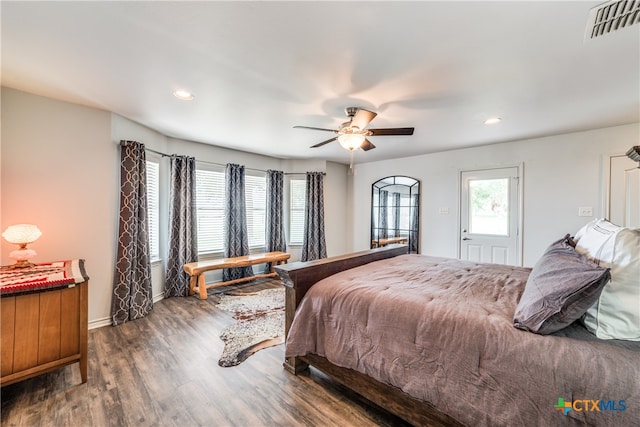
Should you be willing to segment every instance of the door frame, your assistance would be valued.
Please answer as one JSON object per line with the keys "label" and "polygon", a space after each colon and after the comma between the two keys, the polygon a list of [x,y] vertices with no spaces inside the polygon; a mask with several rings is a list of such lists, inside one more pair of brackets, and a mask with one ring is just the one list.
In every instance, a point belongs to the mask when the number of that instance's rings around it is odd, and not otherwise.
{"label": "door frame", "polygon": [[602,194],[601,207],[600,211],[602,214],[602,218],[609,220],[610,218],[610,213],[611,197],[610,193],[611,177],[611,166],[613,158],[624,157],[628,156],[625,154],[616,153],[614,154],[606,154],[602,155],[602,178],[601,182],[602,188]]}
{"label": "door frame", "polygon": [[511,168],[517,168],[518,182],[516,186],[518,192],[517,203],[518,209],[516,247],[517,252],[516,257],[516,266],[523,266],[523,239],[524,199],[524,162],[519,163],[498,165],[487,167],[482,167],[458,169],[458,184],[457,188],[458,194],[458,210],[457,214],[458,218],[457,237],[457,243],[456,243],[458,259],[461,259],[461,254],[462,246],[461,242],[462,236],[462,210],[463,184],[462,175],[467,172],[482,171]]}

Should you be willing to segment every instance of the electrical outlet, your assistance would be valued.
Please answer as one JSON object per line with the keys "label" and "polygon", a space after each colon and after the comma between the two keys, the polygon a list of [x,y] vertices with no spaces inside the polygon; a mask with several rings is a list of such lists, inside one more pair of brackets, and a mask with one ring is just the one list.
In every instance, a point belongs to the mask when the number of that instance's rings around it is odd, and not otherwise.
{"label": "electrical outlet", "polygon": [[449,213],[449,208],[447,207],[443,207],[439,208],[439,214],[444,215],[448,215]]}
{"label": "electrical outlet", "polygon": [[578,216],[585,217],[592,217],[593,215],[593,208],[591,207],[579,207],[578,210]]}

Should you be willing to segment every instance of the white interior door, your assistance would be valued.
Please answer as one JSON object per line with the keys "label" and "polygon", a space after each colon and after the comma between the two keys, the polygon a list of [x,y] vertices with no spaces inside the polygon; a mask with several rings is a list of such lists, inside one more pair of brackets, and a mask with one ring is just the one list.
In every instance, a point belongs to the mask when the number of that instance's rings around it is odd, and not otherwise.
{"label": "white interior door", "polygon": [[471,261],[515,265],[520,265],[519,236],[520,210],[519,167],[502,168],[461,172],[461,209],[460,258]]}
{"label": "white interior door", "polygon": [[610,173],[608,193],[608,219],[615,224],[631,228],[640,228],[640,171],[638,163],[625,156],[612,156],[610,159]]}

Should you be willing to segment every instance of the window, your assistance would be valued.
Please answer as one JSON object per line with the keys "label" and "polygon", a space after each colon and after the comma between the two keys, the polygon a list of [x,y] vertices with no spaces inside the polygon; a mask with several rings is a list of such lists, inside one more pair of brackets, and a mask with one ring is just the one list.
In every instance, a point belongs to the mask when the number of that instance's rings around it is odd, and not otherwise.
{"label": "window", "polygon": [[149,234],[150,257],[151,261],[156,261],[160,259],[159,248],[159,162],[146,160],[146,167],[147,201],[148,230]]}
{"label": "window", "polygon": [[290,207],[289,226],[289,244],[302,244],[304,236],[305,207],[306,185],[306,180],[300,180],[292,179],[290,182],[290,198],[289,203]]}
{"label": "window", "polygon": [[225,180],[224,172],[211,170],[196,169],[196,197],[198,250],[199,254],[223,251],[224,220]]}
{"label": "window", "polygon": [[245,195],[248,239],[250,248],[259,248],[264,249],[266,243],[265,234],[265,228],[266,224],[265,220],[266,212],[266,176],[245,175]]}
{"label": "window", "polygon": [[[224,248],[224,230],[225,224],[224,220],[225,200],[225,174],[221,167],[217,170],[211,169],[196,169],[196,197],[198,248],[199,254],[203,254],[215,252],[222,252]],[[245,175],[245,195],[248,241],[250,247],[264,249],[265,241],[266,189],[266,180],[264,176],[250,175]]]}
{"label": "window", "polygon": [[478,234],[509,236],[509,178],[501,178],[499,179],[479,179],[469,180],[469,196],[470,200],[469,207],[469,233]]}

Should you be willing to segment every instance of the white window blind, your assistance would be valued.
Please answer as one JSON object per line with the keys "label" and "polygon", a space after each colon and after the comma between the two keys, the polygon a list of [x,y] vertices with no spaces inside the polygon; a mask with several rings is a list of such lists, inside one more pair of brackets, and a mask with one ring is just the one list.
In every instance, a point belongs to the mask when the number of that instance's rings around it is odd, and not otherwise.
{"label": "white window blind", "polygon": [[215,170],[196,169],[196,197],[198,250],[199,254],[223,251],[224,221],[225,179],[224,172],[219,170]]}
{"label": "white window blind", "polygon": [[[197,216],[198,250],[200,254],[224,251],[224,239],[225,174],[221,167],[221,170],[196,169],[196,198]],[[245,197],[248,239],[249,247],[264,250],[265,244],[266,187],[266,180],[264,176],[252,175],[245,175]]]}
{"label": "white window blind", "polygon": [[147,204],[148,228],[149,234],[150,258],[153,261],[160,259],[159,248],[159,163],[157,162],[146,160]]}
{"label": "white window blind", "polygon": [[245,176],[245,196],[246,206],[247,228],[249,244],[250,248],[259,249],[263,251],[266,243],[265,238],[265,231],[266,225],[265,221],[266,211],[266,176],[248,175]]}
{"label": "white window blind", "polygon": [[290,179],[290,194],[289,205],[290,211],[289,220],[289,244],[302,244],[304,235],[305,204],[306,186],[306,180],[302,180]]}

